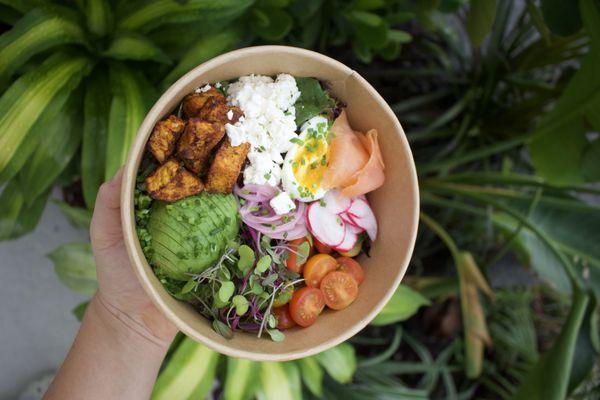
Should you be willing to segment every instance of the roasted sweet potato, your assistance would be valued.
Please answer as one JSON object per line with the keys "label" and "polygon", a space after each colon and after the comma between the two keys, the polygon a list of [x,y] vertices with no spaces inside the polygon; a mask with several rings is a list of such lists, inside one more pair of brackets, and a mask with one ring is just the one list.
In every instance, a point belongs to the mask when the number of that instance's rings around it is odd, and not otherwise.
{"label": "roasted sweet potato", "polygon": [[184,162],[187,167],[195,173],[200,174],[206,170],[211,151],[221,140],[225,134],[225,130],[224,125],[217,123],[203,121],[197,118],[189,118],[186,128],[177,145],[177,154]]}
{"label": "roasted sweet potato", "polygon": [[192,93],[186,96],[183,100],[182,109],[184,117],[190,118],[193,117],[198,117],[200,111],[205,105],[209,99],[215,100],[213,102],[219,103],[226,104],[226,99],[224,95],[215,88],[212,88],[206,92]]}
{"label": "roasted sweet potato", "polygon": [[171,202],[196,194],[202,191],[204,187],[201,179],[185,169],[181,163],[176,160],[170,159],[159,167],[150,175],[145,179],[146,188],[151,197],[157,200],[161,200]]}
{"label": "roasted sweet potato", "polygon": [[238,146],[233,147],[227,137],[220,146],[210,167],[207,177],[206,186],[206,190],[210,192],[223,193],[231,193],[239,175],[247,155],[250,149],[250,143],[244,143]]}
{"label": "roasted sweet potato", "polygon": [[184,121],[174,115],[170,115],[169,117],[161,121],[156,124],[148,141],[148,150],[152,153],[159,163],[163,163],[171,156],[175,149],[178,141],[184,129],[185,125]]}

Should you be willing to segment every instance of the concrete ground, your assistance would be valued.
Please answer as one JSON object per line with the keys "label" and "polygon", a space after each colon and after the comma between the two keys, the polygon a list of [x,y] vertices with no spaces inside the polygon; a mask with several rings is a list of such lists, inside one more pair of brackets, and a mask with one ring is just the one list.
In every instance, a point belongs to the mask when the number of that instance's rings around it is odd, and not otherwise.
{"label": "concrete ground", "polygon": [[59,245],[69,242],[88,240],[88,233],[74,228],[68,223],[56,205],[49,203],[36,230],[25,237],[10,242],[0,242],[0,263],[2,274],[0,278],[0,399],[15,399],[29,382],[58,367],[66,354],[79,325],[71,311],[76,305],[85,300],[83,296],[71,292],[60,283],[56,276],[51,261],[45,256]]}

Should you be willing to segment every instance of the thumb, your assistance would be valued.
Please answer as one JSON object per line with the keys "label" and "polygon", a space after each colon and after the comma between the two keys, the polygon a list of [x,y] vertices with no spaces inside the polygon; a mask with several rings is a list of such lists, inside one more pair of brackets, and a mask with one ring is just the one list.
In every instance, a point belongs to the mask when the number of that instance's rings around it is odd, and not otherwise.
{"label": "thumb", "polygon": [[122,167],[110,181],[103,183],[100,187],[96,200],[91,225],[90,233],[92,245],[95,251],[101,251],[122,242],[122,230],[120,212],[120,203],[121,185],[123,173]]}

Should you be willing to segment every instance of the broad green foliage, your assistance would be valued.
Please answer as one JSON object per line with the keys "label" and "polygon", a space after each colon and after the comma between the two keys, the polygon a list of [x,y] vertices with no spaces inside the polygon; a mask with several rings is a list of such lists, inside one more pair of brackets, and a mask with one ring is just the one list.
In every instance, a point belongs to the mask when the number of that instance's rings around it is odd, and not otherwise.
{"label": "broad green foliage", "polygon": [[48,255],[54,264],[56,273],[63,284],[72,290],[91,297],[96,291],[97,287],[96,274],[91,245],[86,243],[71,243],[60,246]]}
{"label": "broad green foliage", "polygon": [[467,29],[471,42],[476,46],[480,45],[491,30],[493,25],[496,11],[496,0],[472,0],[471,3],[467,21]]}
{"label": "broad green foliage", "polygon": [[405,285],[401,284],[392,297],[382,310],[371,323],[375,326],[392,324],[397,322],[406,320],[413,316],[417,312],[420,307],[429,305],[431,304],[428,299],[418,292]]}

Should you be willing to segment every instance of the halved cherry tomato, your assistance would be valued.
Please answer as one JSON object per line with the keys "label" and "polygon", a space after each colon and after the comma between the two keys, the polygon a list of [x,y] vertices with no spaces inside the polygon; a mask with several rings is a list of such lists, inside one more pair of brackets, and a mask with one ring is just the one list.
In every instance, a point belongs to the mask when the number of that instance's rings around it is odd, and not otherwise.
{"label": "halved cherry tomato", "polygon": [[325,305],[325,301],[324,296],[320,289],[309,287],[303,287],[295,292],[289,304],[289,311],[292,319],[299,325],[303,327],[307,327],[313,324],[321,313]]}
{"label": "halved cherry tomato", "polygon": [[308,260],[304,267],[303,275],[307,286],[309,286],[318,288],[322,280],[329,272],[334,271],[337,267],[337,261],[332,256],[325,254],[317,254],[308,259]]}
{"label": "halved cherry tomato", "polygon": [[349,273],[356,281],[359,286],[364,280],[364,272],[362,268],[359,263],[355,260],[351,258],[347,257],[337,257],[338,266],[338,270],[344,272]]}
{"label": "halved cherry tomato", "polygon": [[[294,252],[288,252],[286,263],[286,267],[290,270],[297,273],[302,273],[302,268],[304,264],[297,264],[297,254]],[[299,246],[303,243],[308,241],[307,236],[302,238],[296,239],[289,242],[288,245],[292,251],[297,251]],[[312,247],[311,249],[309,254],[312,254]]]}
{"label": "halved cherry tomato", "polygon": [[318,253],[325,254],[330,254],[332,251],[331,247],[328,246],[324,244],[319,241],[314,237],[313,238],[314,246],[318,252]]}
{"label": "halved cherry tomato", "polygon": [[277,328],[283,330],[291,328],[297,325],[295,321],[292,318],[289,311],[289,307],[286,303],[286,305],[279,307],[274,307],[273,312],[277,320]]}
{"label": "halved cherry tomato", "polygon": [[334,271],[325,276],[322,281],[320,287],[325,298],[325,302],[328,307],[335,310],[340,310],[345,308],[351,304],[358,296],[358,285],[355,279],[348,273],[339,271]]}

